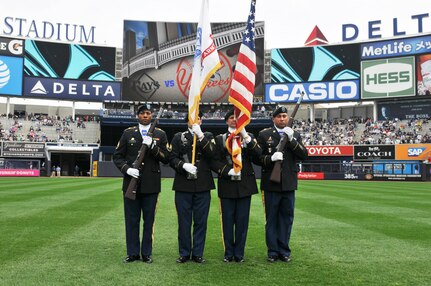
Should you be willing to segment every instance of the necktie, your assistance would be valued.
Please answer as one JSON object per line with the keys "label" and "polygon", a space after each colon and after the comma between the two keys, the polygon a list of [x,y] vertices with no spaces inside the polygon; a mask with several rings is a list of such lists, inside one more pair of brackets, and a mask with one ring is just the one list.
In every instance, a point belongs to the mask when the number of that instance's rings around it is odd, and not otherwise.
{"label": "necktie", "polygon": [[147,136],[147,132],[148,134],[147,130],[142,130],[142,136]]}

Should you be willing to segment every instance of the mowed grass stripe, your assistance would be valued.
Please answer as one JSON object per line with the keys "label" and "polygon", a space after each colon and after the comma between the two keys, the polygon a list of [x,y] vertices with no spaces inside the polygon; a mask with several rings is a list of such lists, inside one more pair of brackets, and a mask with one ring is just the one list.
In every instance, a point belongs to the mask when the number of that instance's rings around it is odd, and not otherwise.
{"label": "mowed grass stripe", "polygon": [[0,256],[7,260],[17,260],[42,246],[50,244],[63,237],[75,229],[87,224],[101,216],[115,206],[114,202],[109,200],[109,193],[89,195],[83,199],[71,202],[61,206],[47,209],[30,217],[24,217],[17,219],[10,219],[2,222],[2,227],[8,230],[0,234],[0,239],[4,245],[0,250]]}
{"label": "mowed grass stripe", "polygon": [[350,189],[360,189],[365,191],[369,193],[374,193],[381,194],[387,191],[391,192],[392,194],[396,194],[409,197],[411,194],[407,191],[414,190],[416,195],[429,195],[431,188],[431,182],[389,182],[383,181],[379,182],[359,181],[313,181],[299,181],[299,188],[300,190],[302,185],[310,187],[314,186],[319,188],[323,190],[338,189],[346,189],[346,187]]}
{"label": "mowed grass stripe", "polygon": [[[309,272],[317,272],[319,277],[324,274],[320,271],[323,265],[328,268],[338,270],[329,273],[332,278],[330,283],[316,284],[324,285],[422,285],[425,280],[423,273],[427,271],[428,258],[430,254],[430,248],[425,245],[420,246],[412,244],[407,240],[402,240],[377,233],[364,228],[306,212],[297,211],[292,238],[292,246],[295,263],[301,263],[301,267],[309,267]],[[320,262],[317,266],[310,265],[310,261],[315,263]]]}
{"label": "mowed grass stripe", "polygon": [[[12,201],[7,202],[0,201],[0,222],[6,220],[28,216],[36,215],[38,212],[42,212],[46,209],[63,205],[98,193],[102,193],[115,190],[119,193],[121,193],[120,188],[120,180],[110,180],[106,181],[102,180],[97,180],[93,181],[89,180],[83,180],[77,185],[63,185],[61,189],[56,186],[47,185],[46,190],[46,195],[38,198],[37,193],[29,194],[28,198],[24,200]],[[51,195],[48,194],[51,190]]]}
{"label": "mowed grass stripe", "polygon": [[[76,180],[73,182],[62,182],[58,181],[41,184],[37,186],[28,186],[23,190],[21,186],[15,187],[9,187],[7,194],[4,192],[0,192],[0,199],[2,203],[15,202],[25,201],[38,199],[43,198],[49,196],[64,196],[68,192],[72,192],[78,190],[85,190],[89,187],[86,186],[91,186],[92,190],[91,191],[103,190],[103,187],[110,185],[114,182],[118,182],[119,181],[89,180]],[[121,188],[120,184],[117,188]]]}
{"label": "mowed grass stripe", "polygon": [[[328,190],[320,190],[313,188],[305,188],[297,192],[305,198],[341,201],[344,203],[344,200],[352,201],[352,205],[354,201],[355,201],[361,204],[365,203],[367,204],[378,205],[383,212],[387,208],[396,208],[402,213],[411,213],[412,215],[425,216],[431,215],[430,211],[431,207],[431,200],[424,199],[420,199],[416,197],[408,199],[401,199],[396,195],[392,196],[390,193],[374,194],[369,195],[367,191],[357,190],[354,191],[346,189]],[[367,206],[361,205],[362,208]]]}
{"label": "mowed grass stripe", "polygon": [[302,198],[297,204],[297,208],[302,211],[312,213],[327,218],[355,225],[375,232],[384,234],[391,237],[407,240],[422,245],[429,244],[428,237],[431,237],[431,226],[412,220],[407,220],[399,216],[396,211],[384,214],[379,210],[379,206],[375,206],[372,212],[369,208],[366,212],[359,204],[345,201],[343,205],[319,199]]}

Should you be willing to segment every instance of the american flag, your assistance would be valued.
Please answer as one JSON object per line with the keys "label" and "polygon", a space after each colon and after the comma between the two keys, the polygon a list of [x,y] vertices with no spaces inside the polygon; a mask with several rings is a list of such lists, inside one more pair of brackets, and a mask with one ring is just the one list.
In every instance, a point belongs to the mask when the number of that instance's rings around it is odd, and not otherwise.
{"label": "american flag", "polygon": [[234,113],[236,120],[236,130],[228,137],[226,147],[231,154],[235,172],[239,172],[242,168],[241,151],[241,142],[238,135],[243,128],[250,122],[255,84],[256,63],[255,46],[255,10],[256,0],[252,0],[246,28],[243,34],[243,40],[239,52],[236,67],[234,73],[230,91],[229,100],[234,106]]}

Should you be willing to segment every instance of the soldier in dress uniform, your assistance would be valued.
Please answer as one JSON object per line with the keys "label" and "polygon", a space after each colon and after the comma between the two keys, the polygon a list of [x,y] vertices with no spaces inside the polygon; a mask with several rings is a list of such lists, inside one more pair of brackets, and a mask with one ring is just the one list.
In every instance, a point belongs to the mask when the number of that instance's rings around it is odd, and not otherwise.
{"label": "soldier in dress uniform", "polygon": [[[299,160],[303,160],[307,158],[308,154],[307,150],[303,144],[299,133],[287,126],[288,119],[287,109],[284,107],[278,107],[273,113],[273,120],[274,126],[260,131],[257,139],[258,143],[262,149],[262,154],[258,162],[262,166],[261,183],[261,191],[264,199],[266,222],[265,228],[266,232],[266,241],[268,252],[268,261],[273,262],[280,260],[286,262],[290,261],[291,250],[289,244],[294,216],[295,194],[297,187],[297,174],[299,169],[297,164]],[[275,161],[282,161],[281,170],[281,182],[277,183],[270,180],[270,177]],[[277,152],[277,146],[285,135],[288,141],[284,150]]]}
{"label": "soldier in dress uniform", "polygon": [[[202,113],[199,112],[198,123],[192,125],[188,124],[188,129],[183,132],[176,133],[173,138],[171,144],[170,165],[176,172],[173,185],[173,189],[175,192],[175,202],[178,218],[178,230],[179,258],[175,261],[178,263],[184,263],[191,259],[197,263],[201,263],[205,262],[203,256],[207,227],[207,221],[211,200],[210,190],[215,188],[210,166],[210,162],[215,153],[215,145],[212,133],[208,132],[203,133],[200,126]],[[196,162],[193,166],[192,162],[192,152],[193,138],[194,134],[197,135],[195,157]],[[188,122],[188,115],[185,119]],[[191,232],[193,232],[193,239],[191,233]]]}
{"label": "soldier in dress uniform", "polygon": [[229,136],[236,128],[236,121],[233,111],[228,111],[225,116],[225,120],[229,130],[226,133],[216,136],[216,156],[212,163],[213,170],[218,173],[218,195],[220,199],[220,206],[222,225],[224,248],[224,262],[244,262],[244,251],[245,247],[249,221],[251,198],[252,195],[258,193],[258,190],[254,170],[252,164],[252,160],[253,156],[258,158],[261,153],[261,149],[254,138],[253,134],[246,132],[245,127],[240,133],[242,148],[241,152],[242,164],[242,169],[237,175],[233,168],[232,156],[228,151],[226,147],[226,140]]}
{"label": "soldier in dress uniform", "polygon": [[[166,134],[163,130],[156,128],[153,133],[152,137],[147,135],[151,122],[153,111],[149,103],[138,107],[137,111],[138,125],[128,128],[124,131],[118,143],[113,156],[113,161],[120,171],[124,174],[122,190],[123,190],[126,237],[127,257],[123,260],[126,264],[140,259],[140,254],[142,257],[142,261],[148,263],[152,263],[152,241],[155,212],[159,194],[161,190],[161,183],[160,162],[167,164],[169,161],[168,143]],[[148,147],[141,171],[132,167],[133,162],[135,161],[142,144],[146,144]],[[139,182],[137,188],[136,200],[132,200],[124,196],[132,177],[138,178]],[[140,243],[140,225],[141,215],[143,218],[143,227],[142,240]]]}

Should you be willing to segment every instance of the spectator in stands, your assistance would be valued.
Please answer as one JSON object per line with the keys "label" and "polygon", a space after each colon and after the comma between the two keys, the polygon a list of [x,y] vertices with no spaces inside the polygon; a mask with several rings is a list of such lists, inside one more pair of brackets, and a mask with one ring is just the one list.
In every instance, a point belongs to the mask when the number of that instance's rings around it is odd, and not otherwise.
{"label": "spectator in stands", "polygon": [[[152,263],[152,240],[156,207],[159,194],[161,190],[161,183],[160,162],[167,164],[169,159],[168,144],[166,133],[157,127],[153,132],[152,137],[148,134],[153,114],[153,110],[149,103],[138,107],[137,111],[138,125],[125,129],[118,143],[113,156],[113,161],[124,176],[122,189],[125,194],[132,178],[140,179],[137,186],[136,200],[124,197],[124,208],[126,232],[126,237],[127,257],[122,261],[126,264],[140,259],[140,255],[142,255],[142,261],[146,263]],[[133,164],[143,143],[148,146],[143,165],[138,169]],[[141,216],[144,220],[143,227],[142,241],[140,243],[140,226]]]}

